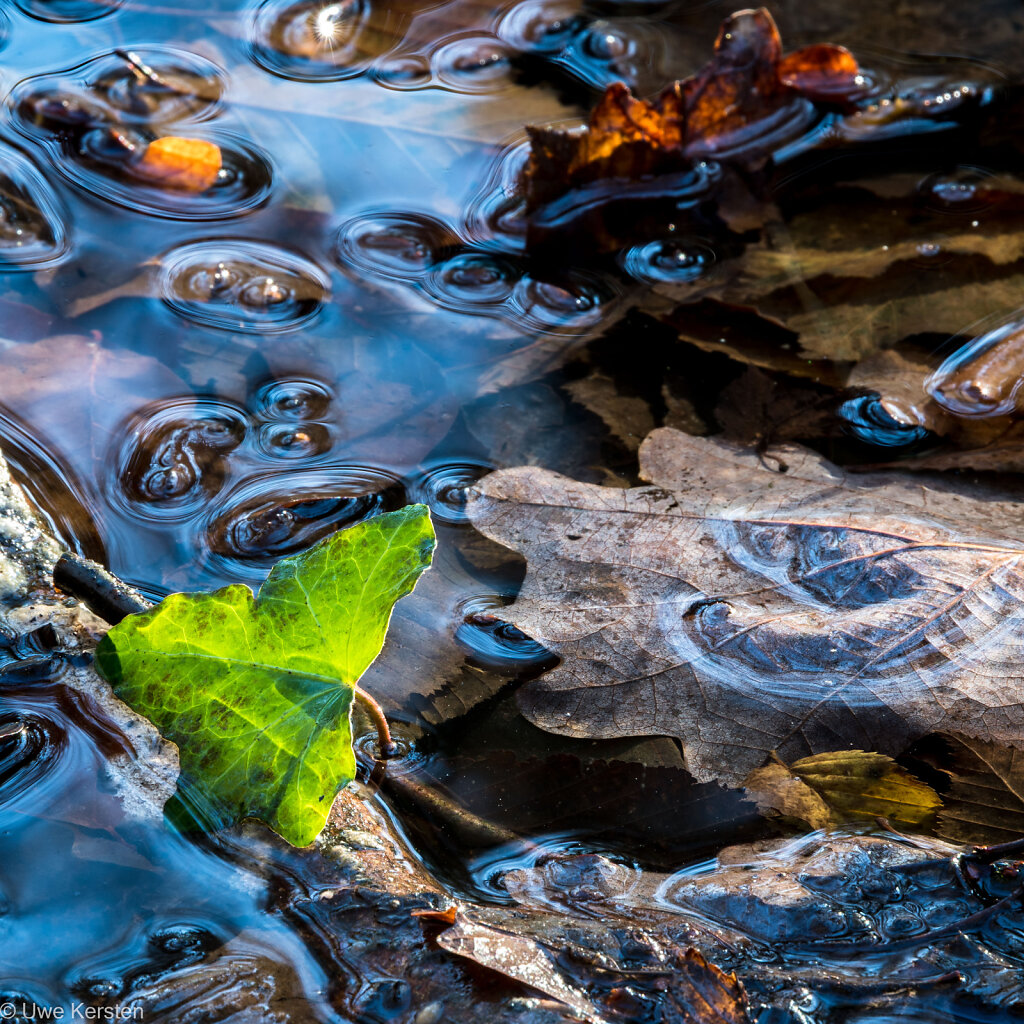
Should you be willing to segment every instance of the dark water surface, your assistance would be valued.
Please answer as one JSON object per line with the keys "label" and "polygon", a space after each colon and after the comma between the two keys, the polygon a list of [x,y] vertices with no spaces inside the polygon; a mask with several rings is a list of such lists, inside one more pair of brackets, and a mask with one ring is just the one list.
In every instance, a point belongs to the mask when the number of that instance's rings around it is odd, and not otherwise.
{"label": "dark water surface", "polygon": [[[435,568],[397,614],[388,649],[366,679],[414,749],[396,766],[389,801],[428,859],[462,890],[500,900],[492,880],[523,856],[517,848],[484,853],[439,811],[433,820],[415,786],[434,782],[486,820],[547,837],[554,850],[590,843],[623,859],[683,865],[769,829],[730,793],[688,783],[673,743],[578,744],[543,736],[520,720],[507,696],[517,678],[552,664],[549,654],[500,619],[523,574],[517,559],[475,535],[463,516],[464,489],[494,467],[535,463],[599,483],[630,484],[639,435],[617,430],[571,387],[595,370],[646,408],[638,432],[663,423],[715,430],[714,403],[739,370],[701,338],[682,346],[673,331],[628,310],[655,287],[699,288],[726,254],[704,235],[644,238],[609,260],[528,258],[512,183],[525,156],[523,124],[577,121],[603,85],[621,78],[648,92],[703,65],[728,4],[523,0],[519,3],[233,2],[18,0],[0,7],[0,445],[61,538],[154,596],[241,580],[257,586],[272,564],[338,528],[415,500],[430,503],[441,539]],[[317,1013],[331,1020],[324,968],[299,932],[266,910],[271,896],[253,851],[192,842],[155,825],[128,824],[96,778],[116,739],[68,696],[55,667],[3,677],[0,720],[26,726],[0,743],[0,989],[49,1005],[114,999],[244,934],[296,972]],[[990,2],[970,13],[927,2],[892,13],[888,4],[823,4],[774,7],[788,48],[824,40],[848,44],[882,77],[910,76],[919,101],[961,81],[994,91],[1013,79],[1021,30],[1015,4]],[[162,134],[208,139],[220,145],[226,163],[215,185],[198,195],[161,189],[130,174],[133,153]],[[865,462],[912,450],[925,434],[898,426],[868,397],[830,407],[832,454]],[[979,220],[978,173],[947,156],[917,170],[942,209]],[[943,264],[925,247],[919,277]],[[917,153],[914,131],[892,145]]]}

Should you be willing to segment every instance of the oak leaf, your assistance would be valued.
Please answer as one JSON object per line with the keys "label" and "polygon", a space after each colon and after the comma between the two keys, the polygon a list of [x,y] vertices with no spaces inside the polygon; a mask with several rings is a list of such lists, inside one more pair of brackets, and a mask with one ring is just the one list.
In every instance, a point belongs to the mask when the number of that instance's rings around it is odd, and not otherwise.
{"label": "oak leaf", "polygon": [[[526,555],[528,568],[520,596],[502,615],[562,658],[562,664],[519,690],[520,707],[532,722],[549,731],[584,738],[647,735],[675,735],[684,746],[688,767],[699,780],[739,781],[774,751],[788,761],[850,744],[894,755],[927,731],[947,730],[1010,743],[1024,726],[1019,690],[1024,671],[1020,624],[1024,618],[1024,557],[1016,503],[896,477],[851,477],[804,449],[783,448],[773,460],[725,443],[662,429],[651,434],[640,449],[640,475],[653,485],[625,490],[583,484],[534,467],[500,471],[483,479],[469,502],[470,518],[484,534]],[[784,475],[767,467],[786,464]]]}

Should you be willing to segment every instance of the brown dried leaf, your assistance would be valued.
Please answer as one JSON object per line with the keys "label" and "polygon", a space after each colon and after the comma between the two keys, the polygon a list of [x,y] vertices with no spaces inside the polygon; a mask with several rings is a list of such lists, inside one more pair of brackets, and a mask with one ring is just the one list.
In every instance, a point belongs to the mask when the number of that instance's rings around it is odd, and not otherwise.
{"label": "brown dried leaf", "polygon": [[811,830],[824,830],[836,823],[829,807],[818,793],[796,776],[783,763],[775,762],[756,769],[748,775],[743,784],[745,792],[763,814],[775,816],[804,825]]}
{"label": "brown dried leaf", "polygon": [[484,534],[526,555],[529,569],[519,597],[504,615],[562,659],[562,664],[519,690],[520,705],[530,721],[554,733],[588,738],[667,734],[681,739],[689,768],[698,779],[737,782],[775,750],[787,761],[852,743],[894,755],[923,733],[943,728],[1010,743],[1024,725],[1024,707],[1010,697],[1023,676],[1024,568],[1016,505],[891,477],[852,477],[796,447],[778,451],[789,472],[771,472],[755,452],[661,428],[640,449],[640,471],[654,486],[622,490],[586,485],[531,467],[501,471],[484,479],[468,505],[471,519]]}
{"label": "brown dried leaf", "polygon": [[759,238],[734,259],[722,259],[706,280],[687,284],[659,284],[639,300],[644,309],[683,330],[692,315],[701,316],[710,299],[718,304],[720,321],[728,323],[728,310],[742,308],[760,317],[760,334],[783,330],[796,336],[793,352],[776,352],[777,346],[731,346],[737,359],[799,372],[799,360],[854,362],[891,347],[910,336],[924,334],[954,336],[972,322],[1018,310],[1024,277],[1024,185],[1006,178],[977,201],[989,204],[981,223],[974,214],[945,209],[900,176],[893,187],[902,193],[891,197],[844,185],[802,201],[799,213],[784,217],[778,210],[761,229]]}
{"label": "brown dried leaf", "polygon": [[850,90],[857,75],[856,61],[844,48],[831,46],[812,46],[783,58],[779,32],[767,8],[739,11],[722,22],[711,61],[693,77],[672,84],[650,101],[634,97],[623,82],[610,85],[591,113],[584,131],[576,134],[545,128],[528,127],[532,154],[521,181],[530,212],[571,190],[592,181],[610,178],[633,180],[684,169],[688,160],[737,145],[753,126],[794,102],[800,102],[800,93],[834,98]]}
{"label": "brown dried leaf", "polygon": [[467,912],[459,911],[453,925],[438,936],[437,941],[447,951],[470,959],[547,995],[568,1007],[579,1020],[600,1024],[606,1020],[585,992],[568,980],[558,968],[556,954],[532,937],[478,922]]}
{"label": "brown dried leaf", "polygon": [[[598,1002],[560,964],[561,947],[544,941],[543,931],[516,931],[481,920],[473,911],[459,911],[453,925],[439,935],[437,941],[446,950],[474,961],[540,991],[566,1005],[578,1019],[596,1024],[630,1015],[632,997],[626,986],[630,980],[626,974],[622,986],[613,988]],[[671,949],[663,969],[665,980],[664,1019],[686,1024],[749,1024],[746,991],[735,974],[728,974],[706,960],[699,950],[691,947],[685,950]]]}

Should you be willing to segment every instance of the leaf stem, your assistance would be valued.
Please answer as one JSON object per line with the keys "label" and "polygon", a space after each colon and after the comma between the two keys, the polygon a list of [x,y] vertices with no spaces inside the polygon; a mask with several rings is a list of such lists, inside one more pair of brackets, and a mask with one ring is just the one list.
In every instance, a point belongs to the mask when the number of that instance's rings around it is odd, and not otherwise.
{"label": "leaf stem", "polygon": [[398,752],[398,745],[393,741],[388,723],[383,710],[375,699],[357,685],[354,689],[354,695],[375,726],[377,732],[381,755],[384,759],[394,757]]}

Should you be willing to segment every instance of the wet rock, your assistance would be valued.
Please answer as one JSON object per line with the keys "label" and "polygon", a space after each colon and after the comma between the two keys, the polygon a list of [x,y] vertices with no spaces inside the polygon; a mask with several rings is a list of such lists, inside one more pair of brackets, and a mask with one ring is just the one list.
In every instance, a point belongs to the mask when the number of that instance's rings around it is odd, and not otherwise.
{"label": "wet rock", "polygon": [[17,484],[11,479],[6,462],[0,457],[0,601],[7,605],[16,604],[30,592],[43,586],[59,553],[59,546],[42,528]]}
{"label": "wet rock", "polygon": [[177,750],[145,719],[139,716],[114,696],[108,684],[97,675],[88,656],[107,627],[84,607],[54,590],[51,573],[62,546],[50,535],[30,505],[19,485],[12,479],[6,462],[0,453],[0,605],[3,621],[16,636],[27,637],[48,629],[53,655],[66,662],[59,681],[87,696],[99,712],[126,738],[135,756],[125,753],[113,754],[105,765],[106,780],[121,800],[127,817],[140,821],[160,821],[165,803],[173,792],[177,775]]}

